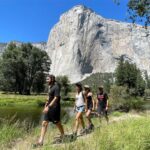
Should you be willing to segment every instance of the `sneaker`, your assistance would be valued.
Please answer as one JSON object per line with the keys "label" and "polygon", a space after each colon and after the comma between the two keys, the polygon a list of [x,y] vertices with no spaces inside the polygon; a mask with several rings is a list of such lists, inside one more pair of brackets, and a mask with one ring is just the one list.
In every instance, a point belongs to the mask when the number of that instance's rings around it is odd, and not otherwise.
{"label": "sneaker", "polygon": [[41,147],[43,146],[43,143],[42,143],[36,142],[38,143],[32,144],[33,149],[34,148]]}
{"label": "sneaker", "polygon": [[71,140],[76,140],[77,138],[77,132],[73,132],[73,133],[70,137]]}
{"label": "sneaker", "polygon": [[63,139],[59,138],[57,139],[53,139],[55,140],[51,143],[54,144],[61,144],[63,141]]}
{"label": "sneaker", "polygon": [[88,129],[90,130],[94,130],[94,125],[92,124],[91,123]]}
{"label": "sneaker", "polygon": [[86,129],[82,129],[80,132],[81,135],[87,134],[87,129],[85,128]]}

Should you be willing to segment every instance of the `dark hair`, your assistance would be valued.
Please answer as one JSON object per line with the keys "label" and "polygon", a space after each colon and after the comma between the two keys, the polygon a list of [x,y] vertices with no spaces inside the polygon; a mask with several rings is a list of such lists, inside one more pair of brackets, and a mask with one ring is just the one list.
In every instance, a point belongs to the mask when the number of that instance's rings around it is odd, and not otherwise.
{"label": "dark hair", "polygon": [[104,89],[104,87],[103,86],[99,86],[99,90],[103,91]]}
{"label": "dark hair", "polygon": [[51,74],[52,75],[47,76],[50,78],[51,78],[52,82],[53,82],[57,81],[55,80],[55,76]]}
{"label": "dark hair", "polygon": [[87,88],[88,91],[91,92],[91,88]]}
{"label": "dark hair", "polygon": [[76,83],[75,85],[80,88],[80,92],[81,91],[83,90],[82,85],[81,83]]}

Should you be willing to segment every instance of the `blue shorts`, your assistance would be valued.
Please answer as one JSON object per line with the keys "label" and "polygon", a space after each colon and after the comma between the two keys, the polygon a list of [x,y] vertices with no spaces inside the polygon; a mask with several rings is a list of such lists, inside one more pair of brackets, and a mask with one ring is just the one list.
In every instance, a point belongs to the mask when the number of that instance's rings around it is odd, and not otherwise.
{"label": "blue shorts", "polygon": [[76,111],[79,112],[84,112],[85,110],[85,106],[84,105],[77,107],[76,105]]}

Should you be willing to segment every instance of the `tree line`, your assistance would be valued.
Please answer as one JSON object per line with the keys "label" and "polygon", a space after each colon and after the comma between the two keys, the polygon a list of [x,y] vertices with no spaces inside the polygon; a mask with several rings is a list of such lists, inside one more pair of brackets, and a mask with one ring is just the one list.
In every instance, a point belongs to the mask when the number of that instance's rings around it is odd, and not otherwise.
{"label": "tree line", "polygon": [[[25,94],[29,95],[31,92],[40,93],[46,91],[46,77],[50,70],[51,61],[47,53],[35,47],[29,43],[18,46],[14,43],[10,43],[7,47],[4,52],[0,58],[0,90],[5,91],[13,92],[21,94]],[[96,73],[92,75],[86,79],[81,82],[84,84],[89,84],[95,93],[97,91],[97,87],[99,84],[103,84],[105,89],[109,93],[112,85],[122,86],[127,88],[127,92],[132,96],[143,96],[145,93],[145,89],[150,89],[150,78],[147,72],[142,72],[138,69],[136,65],[124,59],[124,56],[121,56],[119,59],[118,65],[114,73]],[[62,89],[62,93],[63,97],[67,97],[68,94],[71,90],[72,85],[71,85],[68,76],[57,76],[57,80]]]}
{"label": "tree line", "polygon": [[51,62],[49,57],[46,52],[39,49],[33,46],[33,45],[29,43],[18,46],[14,43],[10,43],[5,50],[0,59],[0,90],[13,92],[21,94],[25,94],[29,95],[31,92],[35,92],[39,93],[43,91],[44,90],[45,78],[49,71]]}

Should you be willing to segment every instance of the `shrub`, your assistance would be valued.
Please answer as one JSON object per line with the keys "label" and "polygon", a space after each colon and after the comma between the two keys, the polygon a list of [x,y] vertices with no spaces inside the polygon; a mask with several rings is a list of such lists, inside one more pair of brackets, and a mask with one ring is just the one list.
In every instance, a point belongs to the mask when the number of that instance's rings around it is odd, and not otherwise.
{"label": "shrub", "polygon": [[150,89],[146,89],[145,91],[145,95],[143,96],[147,97],[150,97]]}
{"label": "shrub", "polygon": [[[110,105],[113,111],[114,110],[118,110],[127,112],[132,109],[141,110],[143,109],[144,101],[141,97],[134,97],[130,95],[135,95],[133,93],[135,92],[134,89],[127,90],[129,89],[126,87],[113,85],[111,88],[110,93]],[[132,94],[131,93],[132,91]]]}

